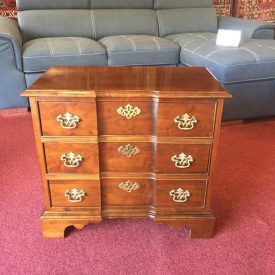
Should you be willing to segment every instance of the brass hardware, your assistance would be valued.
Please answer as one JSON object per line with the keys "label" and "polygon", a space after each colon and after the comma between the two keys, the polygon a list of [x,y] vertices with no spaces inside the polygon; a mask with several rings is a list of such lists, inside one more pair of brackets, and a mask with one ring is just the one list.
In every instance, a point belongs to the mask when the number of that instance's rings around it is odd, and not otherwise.
{"label": "brass hardware", "polygon": [[140,185],[138,183],[134,182],[134,183],[129,180],[125,181],[127,182],[122,182],[119,184],[119,188],[125,191],[130,192],[134,191],[140,188]]}
{"label": "brass hardware", "polygon": [[190,155],[187,156],[186,154],[182,152],[179,156],[175,155],[171,157],[172,162],[174,162],[175,166],[179,168],[186,168],[190,167],[191,163],[192,162],[194,161],[193,157]]}
{"label": "brass hardware", "polygon": [[195,116],[190,116],[189,114],[185,113],[181,116],[183,117],[177,116],[174,118],[174,122],[178,124],[178,128],[181,130],[190,130],[194,128],[195,123],[197,123],[197,120]]}
{"label": "brass hardware", "polygon": [[141,112],[141,110],[137,107],[133,107],[132,105],[128,104],[124,107],[122,107],[122,106],[117,109],[117,113],[127,118],[128,119],[130,119],[135,116],[140,114]]}
{"label": "brass hardware", "polygon": [[130,145],[132,144],[128,144],[124,146],[120,146],[118,149],[118,153],[119,151],[122,155],[123,154],[129,158],[134,155],[138,154],[140,151],[139,147],[135,146]]}
{"label": "brass hardware", "polygon": [[73,188],[73,189],[65,191],[64,195],[66,196],[64,197],[68,197],[68,201],[73,203],[77,203],[82,201],[86,194],[85,193],[83,190],[79,190],[75,188]]}
{"label": "brass hardware", "polygon": [[57,122],[59,122],[61,127],[65,129],[73,129],[77,127],[79,120],[80,122],[80,117],[77,115],[72,115],[72,114],[68,112],[63,115],[63,117],[60,113],[56,118]]}
{"label": "brass hardware", "polygon": [[81,161],[83,160],[82,156],[78,154],[76,154],[72,152],[71,152],[67,154],[63,154],[60,158],[63,162],[64,160],[64,166],[71,168],[74,168],[79,166]]}
{"label": "brass hardware", "polygon": [[173,197],[173,201],[178,202],[186,202],[188,201],[188,197],[192,196],[191,195],[191,193],[187,190],[183,190],[182,188],[178,188],[177,190],[174,189],[169,192],[170,196]]}

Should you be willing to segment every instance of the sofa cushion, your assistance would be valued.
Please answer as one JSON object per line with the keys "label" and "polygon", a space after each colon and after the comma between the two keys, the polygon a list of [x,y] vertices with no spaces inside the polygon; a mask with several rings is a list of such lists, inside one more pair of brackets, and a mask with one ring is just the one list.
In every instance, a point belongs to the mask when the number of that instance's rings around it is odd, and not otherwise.
{"label": "sofa cushion", "polygon": [[23,62],[24,72],[29,73],[38,72],[42,72],[48,69],[49,67],[59,65],[107,65],[107,56],[105,48],[97,42],[93,40],[87,38],[75,37],[62,37],[58,38],[42,38],[33,40],[26,42],[23,46]]}
{"label": "sofa cushion", "polygon": [[184,65],[193,66],[203,66],[208,68],[219,81],[225,84],[260,80],[275,79],[275,40],[266,40],[254,39],[241,41],[240,47],[232,47],[216,46],[216,35],[211,33],[188,33],[190,34],[173,35],[166,37],[176,43],[181,47],[180,60]]}
{"label": "sofa cushion", "polygon": [[199,8],[212,7],[213,5],[213,0],[155,0],[154,3],[155,10],[156,9],[160,9],[179,8],[192,8],[201,7]]}
{"label": "sofa cushion", "polygon": [[132,35],[123,35],[121,36],[112,36],[104,38],[98,41],[102,43],[107,50],[108,56],[108,65],[171,65],[179,63],[179,47],[174,43],[166,39],[154,36],[140,35],[136,36]]}
{"label": "sofa cushion", "polygon": [[195,32],[217,32],[217,21],[216,10],[213,8],[182,8],[180,9],[169,9],[157,10],[157,14],[159,25],[159,35],[163,37],[168,35]]}

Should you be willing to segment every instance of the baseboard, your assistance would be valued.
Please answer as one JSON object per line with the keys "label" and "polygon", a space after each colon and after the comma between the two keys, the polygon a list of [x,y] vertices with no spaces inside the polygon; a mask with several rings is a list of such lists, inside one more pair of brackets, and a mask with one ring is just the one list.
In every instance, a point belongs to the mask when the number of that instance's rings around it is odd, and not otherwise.
{"label": "baseboard", "polygon": [[0,109],[0,115],[6,115],[13,114],[22,113],[26,113],[28,112],[28,108],[27,107],[24,107],[20,108],[14,108],[4,109]]}
{"label": "baseboard", "polygon": [[245,121],[243,120],[233,120],[231,121],[225,121],[221,123],[221,127],[230,126],[238,124],[241,124]]}

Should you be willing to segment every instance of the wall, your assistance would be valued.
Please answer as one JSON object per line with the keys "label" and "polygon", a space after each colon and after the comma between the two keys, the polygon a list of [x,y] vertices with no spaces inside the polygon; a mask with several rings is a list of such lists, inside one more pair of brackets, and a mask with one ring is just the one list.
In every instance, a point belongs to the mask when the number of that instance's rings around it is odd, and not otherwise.
{"label": "wall", "polygon": [[15,6],[16,6],[16,0],[0,0],[0,15],[1,15],[13,18],[16,17],[16,13],[17,14]]}
{"label": "wall", "polygon": [[262,20],[275,22],[275,0],[237,0],[235,4],[234,15],[241,18],[250,19]]}
{"label": "wall", "polygon": [[218,15],[232,15],[233,13],[233,0],[214,0],[214,4],[216,7]]}

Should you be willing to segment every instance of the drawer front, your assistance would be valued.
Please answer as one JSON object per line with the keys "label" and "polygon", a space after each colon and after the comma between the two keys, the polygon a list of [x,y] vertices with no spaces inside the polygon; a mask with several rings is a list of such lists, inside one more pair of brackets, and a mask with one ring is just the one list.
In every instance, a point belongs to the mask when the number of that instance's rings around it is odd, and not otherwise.
{"label": "drawer front", "polygon": [[78,144],[72,144],[68,143],[64,144],[56,143],[45,143],[44,145],[47,165],[47,172],[50,173],[99,173],[99,164],[98,145],[97,143],[89,144],[84,143]]}
{"label": "drawer front", "polygon": [[156,180],[156,197],[155,201],[156,203],[156,207],[164,207],[185,208],[204,208],[205,206],[207,186],[207,181],[203,180]]}
{"label": "drawer front", "polygon": [[101,180],[102,188],[102,205],[105,206],[147,206],[151,205],[152,201],[152,183],[150,179],[117,178],[115,179],[105,179]]}
{"label": "drawer front", "polygon": [[212,137],[213,135],[215,116],[215,111],[216,107],[215,103],[180,103],[168,102],[166,103],[160,103],[158,111],[157,134],[159,136],[191,137]]}
{"label": "drawer front", "polygon": [[145,142],[141,143],[137,142],[99,142],[100,154],[100,168],[101,172],[149,172],[153,170],[154,160],[153,162],[155,148],[154,144],[149,142]]}
{"label": "drawer front", "polygon": [[156,172],[159,173],[208,173],[210,161],[210,153],[211,145],[207,144],[162,144],[158,143],[157,148]]}
{"label": "drawer front", "polygon": [[68,102],[39,102],[39,107],[41,119],[42,131],[42,135],[47,136],[82,136],[97,135],[97,126],[96,107],[96,103]]}
{"label": "drawer front", "polygon": [[98,130],[100,135],[152,135],[154,130],[153,121],[155,107],[155,103],[150,101],[146,102],[138,101],[139,102],[117,101],[108,102],[103,101],[99,101],[97,107],[98,105],[98,121],[100,121]]}
{"label": "drawer front", "polygon": [[51,199],[52,207],[101,207],[101,201],[100,182],[96,180],[86,181],[75,181],[49,181]]}

